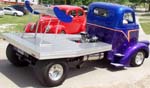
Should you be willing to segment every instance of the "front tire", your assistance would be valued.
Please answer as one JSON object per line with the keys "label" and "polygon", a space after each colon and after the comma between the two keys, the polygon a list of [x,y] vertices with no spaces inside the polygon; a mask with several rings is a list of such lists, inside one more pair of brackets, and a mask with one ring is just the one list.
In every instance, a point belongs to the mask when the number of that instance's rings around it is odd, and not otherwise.
{"label": "front tire", "polygon": [[131,60],[130,65],[133,67],[137,67],[142,65],[145,59],[145,52],[144,52],[141,50],[139,50],[133,57]]}
{"label": "front tire", "polygon": [[6,55],[9,61],[14,65],[18,67],[28,66],[30,64],[28,62],[24,60],[20,57],[17,55],[17,51],[15,50],[13,45],[9,44],[7,47],[6,51]]}
{"label": "front tire", "polygon": [[17,13],[13,13],[13,16],[17,16]]}
{"label": "front tire", "polygon": [[66,62],[62,61],[57,61],[51,60],[53,61],[38,61],[35,66],[35,72],[37,73],[35,73],[42,85],[51,87],[58,86],[62,84],[66,78],[67,77],[68,69]]}

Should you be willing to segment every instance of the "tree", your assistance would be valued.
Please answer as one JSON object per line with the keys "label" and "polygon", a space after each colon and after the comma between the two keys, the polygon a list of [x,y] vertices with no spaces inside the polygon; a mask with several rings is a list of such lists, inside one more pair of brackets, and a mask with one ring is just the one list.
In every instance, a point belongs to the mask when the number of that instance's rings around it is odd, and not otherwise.
{"label": "tree", "polygon": [[16,3],[18,3],[18,0],[15,0]]}
{"label": "tree", "polygon": [[148,11],[150,11],[150,0],[147,0],[147,2],[149,6],[148,7]]}
{"label": "tree", "polygon": [[116,3],[123,4],[128,4],[129,2],[129,0],[118,0],[118,2]]}
{"label": "tree", "polygon": [[39,0],[39,4],[42,4],[43,2],[43,0]]}
{"label": "tree", "polygon": [[141,3],[147,3],[148,5],[148,11],[150,11],[150,0],[129,0],[129,1],[137,4],[137,5]]}
{"label": "tree", "polygon": [[71,5],[71,0],[66,0],[66,4],[69,5]]}

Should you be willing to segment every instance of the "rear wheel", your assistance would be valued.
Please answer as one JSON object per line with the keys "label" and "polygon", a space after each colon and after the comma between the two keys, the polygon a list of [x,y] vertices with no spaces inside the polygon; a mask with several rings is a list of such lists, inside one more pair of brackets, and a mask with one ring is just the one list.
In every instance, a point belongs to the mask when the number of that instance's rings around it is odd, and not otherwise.
{"label": "rear wheel", "polygon": [[137,52],[133,57],[130,63],[132,67],[134,67],[141,66],[143,63],[145,59],[145,52],[144,52],[141,50]]}
{"label": "rear wheel", "polygon": [[62,61],[39,61],[36,63],[35,70],[36,74],[38,78],[42,85],[47,86],[54,87],[52,86],[57,86],[62,84],[66,78],[67,77],[68,69],[66,62]]}
{"label": "rear wheel", "polygon": [[17,55],[17,51],[15,50],[13,45],[9,44],[7,47],[6,51],[6,55],[9,61],[14,65],[20,67],[24,66],[28,66],[30,64],[26,61],[22,59],[24,58],[22,58]]}

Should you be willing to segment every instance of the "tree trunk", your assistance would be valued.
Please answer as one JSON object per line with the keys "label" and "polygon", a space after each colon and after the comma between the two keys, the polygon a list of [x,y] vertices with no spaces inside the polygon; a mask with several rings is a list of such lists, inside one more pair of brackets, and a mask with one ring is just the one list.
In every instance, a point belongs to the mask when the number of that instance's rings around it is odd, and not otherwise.
{"label": "tree trunk", "polygon": [[67,5],[71,5],[71,1],[70,0],[66,0],[66,3]]}
{"label": "tree trunk", "polygon": [[149,2],[149,6],[148,11],[150,11],[150,0]]}
{"label": "tree trunk", "polygon": [[39,0],[39,3],[37,4],[42,4],[43,0]]}
{"label": "tree trunk", "polygon": [[16,4],[18,4],[18,0],[14,0],[16,1]]}

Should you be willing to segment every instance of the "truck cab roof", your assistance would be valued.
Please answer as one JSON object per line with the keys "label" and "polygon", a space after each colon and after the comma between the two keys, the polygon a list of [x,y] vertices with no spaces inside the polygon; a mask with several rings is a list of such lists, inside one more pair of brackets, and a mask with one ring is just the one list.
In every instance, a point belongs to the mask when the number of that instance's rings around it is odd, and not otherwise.
{"label": "truck cab roof", "polygon": [[65,5],[55,5],[55,7],[57,7],[62,10],[68,11],[73,10],[83,10],[81,7],[77,6]]}
{"label": "truck cab roof", "polygon": [[133,9],[129,7],[122,5],[114,3],[110,3],[102,2],[95,2],[91,4],[91,7],[100,7],[113,10],[116,11],[121,11],[128,10],[133,11]]}
{"label": "truck cab roof", "polygon": [[112,28],[117,28],[122,26],[123,24],[124,16],[129,13],[130,17],[132,18],[132,22],[129,23],[136,23],[135,20],[135,14],[133,9],[129,7],[122,5],[111,3],[99,2],[95,2],[91,4],[90,5],[87,17],[87,22],[90,23],[91,23],[107,27]]}

